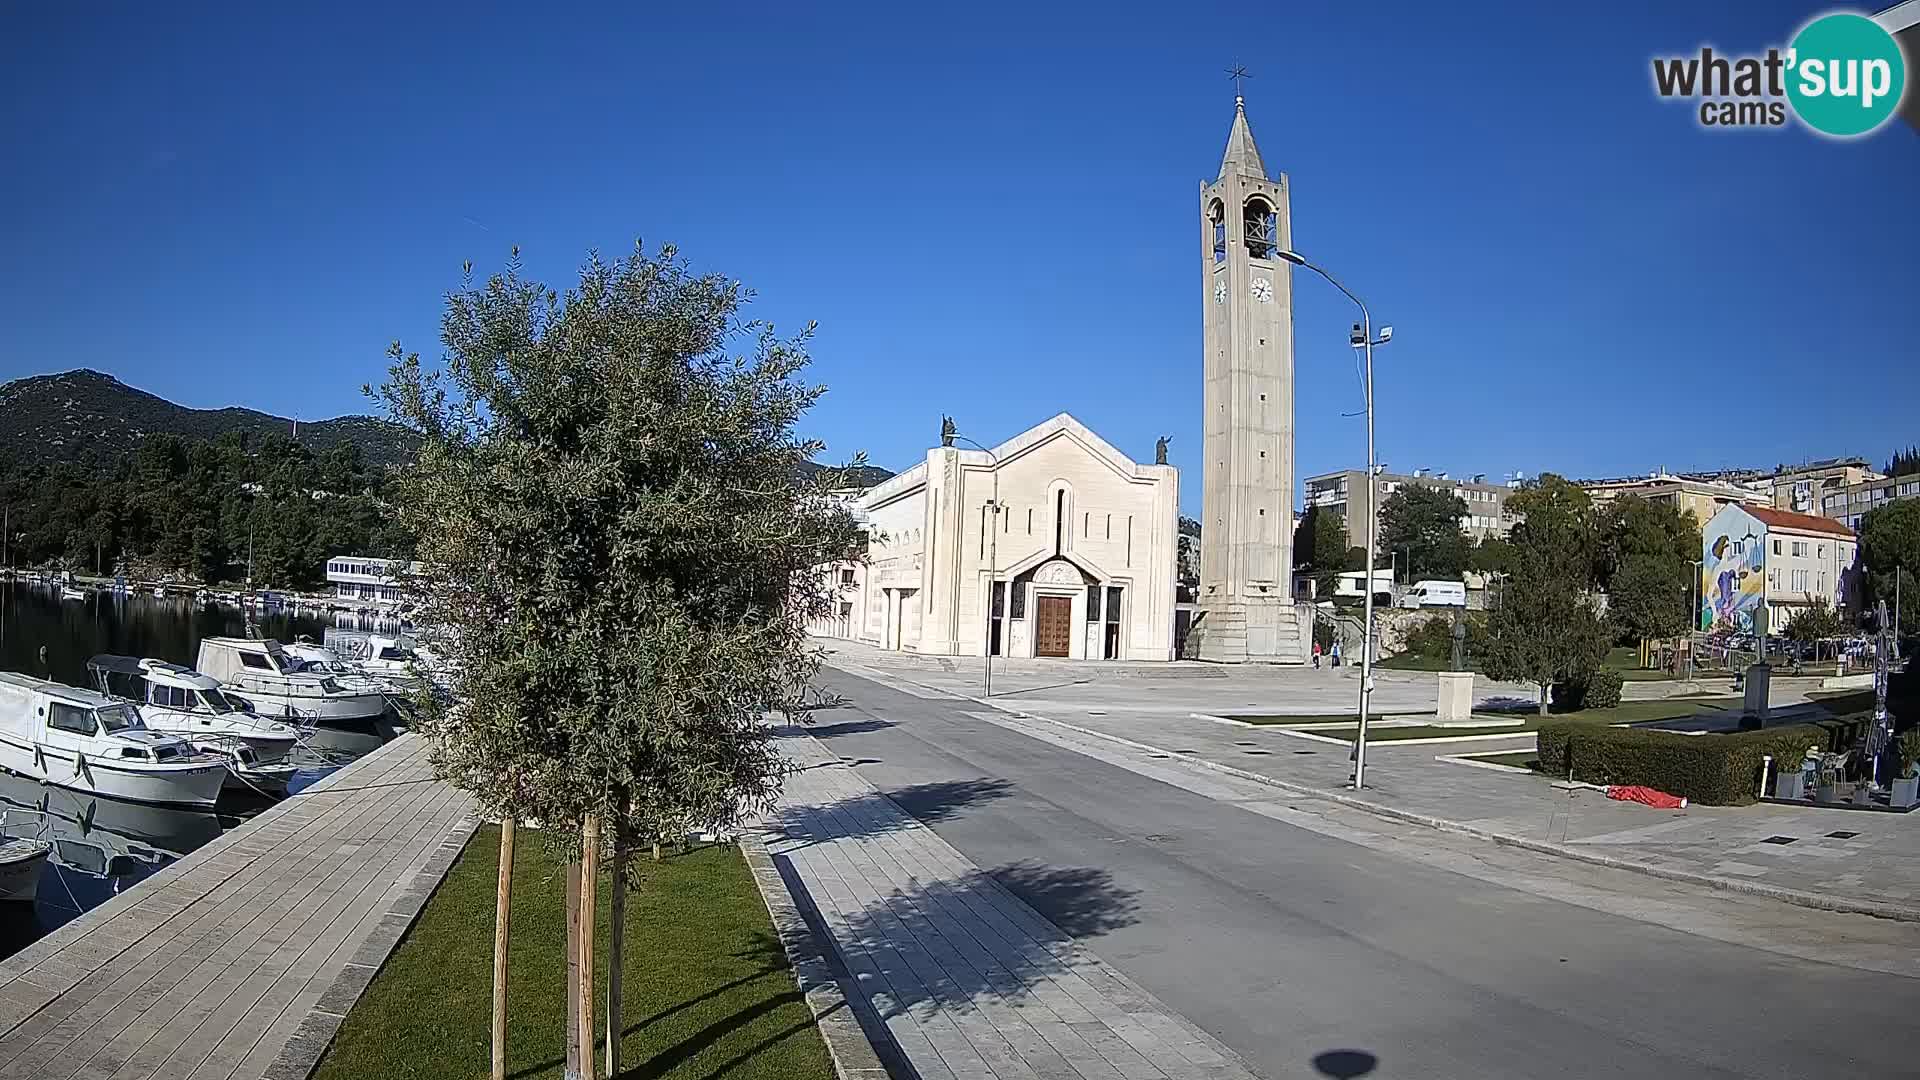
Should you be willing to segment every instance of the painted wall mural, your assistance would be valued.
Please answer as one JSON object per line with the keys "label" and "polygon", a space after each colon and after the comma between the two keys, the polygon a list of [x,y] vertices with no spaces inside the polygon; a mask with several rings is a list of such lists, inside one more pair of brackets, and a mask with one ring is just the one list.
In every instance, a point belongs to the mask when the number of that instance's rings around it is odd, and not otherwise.
{"label": "painted wall mural", "polygon": [[1704,630],[1726,629],[1741,632],[1753,632],[1754,614],[1764,599],[1763,539],[1746,529],[1743,520],[1739,536],[1709,529],[1703,540],[1700,628]]}

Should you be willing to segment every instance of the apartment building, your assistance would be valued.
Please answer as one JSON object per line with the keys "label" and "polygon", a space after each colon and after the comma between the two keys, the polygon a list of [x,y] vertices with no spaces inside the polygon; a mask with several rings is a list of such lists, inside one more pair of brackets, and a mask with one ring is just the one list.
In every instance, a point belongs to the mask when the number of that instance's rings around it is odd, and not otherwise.
{"label": "apartment building", "polygon": [[1634,495],[1649,502],[1673,505],[1693,513],[1697,522],[1704,523],[1712,519],[1723,507],[1753,500],[1755,494],[1736,480],[1698,475],[1674,474],[1658,470],[1646,476],[1575,481],[1589,495],[1596,509],[1601,508],[1622,495]]}
{"label": "apartment building", "polygon": [[[1505,509],[1506,498],[1516,489],[1517,483],[1489,482],[1483,473],[1467,478],[1452,478],[1448,473],[1419,469],[1410,474],[1381,473],[1378,477],[1378,497],[1383,505],[1389,496],[1407,486],[1419,485],[1451,493],[1466,502],[1468,511],[1461,519],[1462,530],[1475,542],[1488,536],[1505,537],[1515,520]],[[1340,515],[1345,524],[1348,547],[1365,545],[1366,473],[1364,469],[1351,469],[1308,477],[1305,481],[1305,505]]]}
{"label": "apartment building", "polygon": [[1821,599],[1836,607],[1844,606],[1856,550],[1855,533],[1835,520],[1762,506],[1733,504],[1722,507],[1704,527],[1698,616],[1700,628],[1753,632],[1756,613],[1764,606],[1768,631],[1778,633],[1796,611]]}
{"label": "apartment building", "polygon": [[1826,491],[1823,495],[1820,508],[1820,514],[1841,523],[1857,532],[1866,513],[1888,502],[1908,498],[1920,497],[1920,474],[1894,477],[1880,477]]}

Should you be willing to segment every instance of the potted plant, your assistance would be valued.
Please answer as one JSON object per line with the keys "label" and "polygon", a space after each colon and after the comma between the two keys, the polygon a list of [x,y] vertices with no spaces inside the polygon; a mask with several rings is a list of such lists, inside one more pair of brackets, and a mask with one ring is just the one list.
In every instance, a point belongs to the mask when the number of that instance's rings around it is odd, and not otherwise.
{"label": "potted plant", "polygon": [[1901,735],[1894,745],[1898,768],[1890,793],[1890,806],[1897,808],[1911,807],[1920,802],[1920,728],[1913,728]]}
{"label": "potted plant", "polygon": [[1842,776],[1847,755],[1843,753],[1826,753],[1821,755],[1816,784],[1816,802],[1830,803],[1839,801],[1838,786]]}

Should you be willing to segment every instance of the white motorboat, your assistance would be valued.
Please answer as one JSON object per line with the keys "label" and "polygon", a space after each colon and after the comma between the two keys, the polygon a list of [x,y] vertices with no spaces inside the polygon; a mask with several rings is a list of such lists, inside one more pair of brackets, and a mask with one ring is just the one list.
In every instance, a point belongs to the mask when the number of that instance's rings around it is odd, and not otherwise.
{"label": "white motorboat", "polygon": [[217,680],[191,669],[154,659],[102,654],[91,659],[87,666],[96,688],[107,695],[136,703],[148,728],[178,735],[205,749],[223,753],[235,743],[251,748],[245,766],[283,763],[302,735],[299,727],[261,715],[225,694]]}
{"label": "white motorboat", "polygon": [[0,767],[33,779],[94,794],[151,803],[213,807],[228,773],[224,761],[197,751],[185,739],[147,729],[136,707],[92,691],[12,673],[0,672]]}
{"label": "white motorboat", "polygon": [[32,831],[44,834],[50,815],[37,809],[16,809],[0,803],[0,901],[33,903],[37,897],[38,884],[44,867],[54,846],[40,836],[20,836],[20,825],[30,823]]}
{"label": "white motorboat", "polygon": [[69,586],[62,586],[60,595],[63,601],[80,601],[85,599],[86,593],[79,589]]}
{"label": "white motorboat", "polygon": [[53,846],[47,841],[23,838],[0,838],[0,901],[33,903],[37,896],[38,883]]}
{"label": "white motorboat", "polygon": [[202,639],[195,669],[218,681],[226,692],[239,694],[263,714],[314,719],[323,722],[367,722],[378,718],[388,709],[385,695],[374,684],[348,684],[330,673],[304,670],[301,661],[289,655],[278,641],[215,637]]}

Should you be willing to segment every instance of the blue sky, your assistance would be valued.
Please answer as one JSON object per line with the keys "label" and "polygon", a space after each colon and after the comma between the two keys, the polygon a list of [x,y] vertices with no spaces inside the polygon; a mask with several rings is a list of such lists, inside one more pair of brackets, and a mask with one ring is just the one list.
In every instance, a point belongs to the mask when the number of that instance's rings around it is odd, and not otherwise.
{"label": "blue sky", "polygon": [[[934,440],[942,412],[990,443],[1065,409],[1138,458],[1170,432],[1189,510],[1198,507],[1201,317],[1196,187],[1215,173],[1233,110],[1227,65],[1248,65],[1247,107],[1268,166],[1291,175],[1296,246],[1343,277],[1397,333],[1379,360],[1380,455],[1392,468],[1600,475],[1887,452],[1920,439],[1919,135],[1904,126],[1845,143],[1790,129],[1714,134],[1651,92],[1650,57],[1781,44],[1821,5],[1672,3],[1572,23],[1544,4],[1306,4],[1218,6],[732,5],[570,9],[384,7],[85,14],[44,5],[0,13],[0,226],[0,379],[89,365],[195,407],[241,404],[309,418],[366,410],[358,387],[381,376],[390,339],[436,356],[439,307],[467,258],[490,270],[518,243],[530,272],[564,285],[586,252],[665,242],[758,290],[754,314],[788,328],[817,319],[815,376],[832,389],[808,424],[837,457],[865,448],[876,463],[904,468]],[[1365,453],[1345,300],[1304,277],[1296,282],[1297,458],[1302,475],[1356,465]]]}

